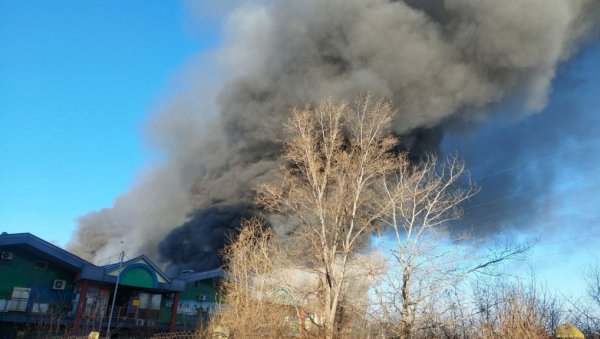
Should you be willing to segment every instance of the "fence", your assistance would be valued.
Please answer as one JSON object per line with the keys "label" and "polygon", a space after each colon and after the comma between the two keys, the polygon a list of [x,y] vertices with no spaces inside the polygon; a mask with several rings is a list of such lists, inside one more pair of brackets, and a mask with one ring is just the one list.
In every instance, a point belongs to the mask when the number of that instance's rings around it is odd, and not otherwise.
{"label": "fence", "polygon": [[164,333],[155,334],[155,335],[150,338],[159,339],[198,339],[202,338],[199,331],[181,331],[180,332]]}

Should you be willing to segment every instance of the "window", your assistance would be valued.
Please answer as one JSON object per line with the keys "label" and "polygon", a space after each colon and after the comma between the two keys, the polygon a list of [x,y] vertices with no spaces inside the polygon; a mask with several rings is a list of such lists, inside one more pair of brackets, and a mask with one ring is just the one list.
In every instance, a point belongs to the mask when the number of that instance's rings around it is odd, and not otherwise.
{"label": "window", "polygon": [[139,296],[138,301],[139,299],[139,304],[138,308],[141,309],[160,310],[161,303],[162,299],[162,295],[160,294],[156,294],[140,293]]}
{"label": "window", "polygon": [[34,268],[39,269],[47,269],[48,263],[44,261],[34,261]]}
{"label": "window", "polygon": [[151,298],[150,305],[150,309],[155,310],[159,310],[161,305],[162,295],[160,294],[153,294]]}
{"label": "window", "polygon": [[148,308],[149,300],[149,294],[145,293],[140,293],[139,296],[139,304],[138,308],[141,309],[146,309]]}
{"label": "window", "polygon": [[47,313],[49,308],[49,304],[47,303],[37,303],[37,302],[33,304],[31,312],[35,314],[45,314]]}
{"label": "window", "polygon": [[84,315],[89,317],[94,315],[95,309],[95,304],[98,294],[99,289],[94,287],[90,287],[87,291],[86,296],[86,302],[84,311]]}
{"label": "window", "polygon": [[105,314],[107,308],[109,295],[109,290],[105,289],[100,289],[95,287],[91,287],[87,290],[86,297],[86,303],[84,313],[85,316],[93,318],[93,317],[102,318]]}
{"label": "window", "polygon": [[14,287],[11,298],[7,304],[7,311],[14,311],[25,312],[27,305],[30,293],[31,288]]}

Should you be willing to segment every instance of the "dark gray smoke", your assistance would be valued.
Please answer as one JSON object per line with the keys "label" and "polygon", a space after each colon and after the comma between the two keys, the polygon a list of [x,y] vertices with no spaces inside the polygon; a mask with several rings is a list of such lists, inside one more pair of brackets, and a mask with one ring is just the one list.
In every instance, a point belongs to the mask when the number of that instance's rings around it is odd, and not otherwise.
{"label": "dark gray smoke", "polygon": [[600,42],[596,42],[586,48],[582,54],[561,69],[561,74],[554,85],[555,94],[546,109],[517,123],[507,120],[501,113],[509,109],[505,106],[495,108],[495,116],[467,133],[463,129],[450,134],[443,143],[446,151],[456,151],[465,159],[473,177],[481,187],[480,193],[465,205],[465,217],[454,225],[461,229],[469,229],[481,234],[498,233],[512,229],[533,229],[537,235],[554,231],[561,228],[577,229],[581,226],[589,226],[587,220],[597,219],[600,215],[595,207],[599,201],[597,193],[600,188],[599,172],[600,162],[600,116],[596,113],[597,102],[594,95],[600,83],[592,74],[600,74],[600,64],[592,62],[600,51]]}
{"label": "dark gray smoke", "polygon": [[[198,271],[208,268],[218,267],[220,263],[219,251],[230,237],[234,235],[234,231],[239,225],[242,219],[250,217],[251,213],[249,206],[239,205],[212,207],[200,210],[193,214],[190,220],[172,231],[159,243],[159,254],[170,262],[169,273],[177,273],[182,270],[192,269]],[[212,229],[207,229],[204,225],[211,225]]]}
{"label": "dark gray smoke", "polygon": [[[489,106],[499,106],[509,98],[518,110],[517,118],[543,109],[558,66],[572,55],[592,34],[600,14],[600,2],[593,0],[519,0],[491,1],[457,0],[436,1],[328,0],[282,1],[249,2],[233,7],[226,20],[222,46],[188,69],[186,76],[187,89],[172,99],[152,121],[150,135],[166,154],[165,162],[152,170],[128,193],[117,199],[113,207],[83,216],[70,247],[85,257],[99,259],[119,252],[119,240],[124,239],[133,252],[142,251],[153,257],[158,257],[158,244],[167,237],[159,246],[162,257],[181,266],[205,269],[217,264],[212,259],[202,263],[198,256],[181,254],[180,250],[215,249],[222,243],[223,233],[237,224],[227,221],[225,228],[218,218],[206,218],[207,211],[228,211],[228,207],[252,202],[252,191],[256,184],[272,177],[280,153],[281,125],[287,118],[291,106],[318,102],[326,97],[342,99],[367,91],[393,99],[401,113],[394,123],[394,132],[405,137],[407,148],[417,151],[437,148],[448,126],[474,124],[487,119]],[[183,235],[195,236],[193,246],[176,246]],[[273,224],[277,232],[286,232],[286,223]],[[216,75],[199,70],[201,66],[220,71]],[[236,215],[225,220],[238,220]]]}

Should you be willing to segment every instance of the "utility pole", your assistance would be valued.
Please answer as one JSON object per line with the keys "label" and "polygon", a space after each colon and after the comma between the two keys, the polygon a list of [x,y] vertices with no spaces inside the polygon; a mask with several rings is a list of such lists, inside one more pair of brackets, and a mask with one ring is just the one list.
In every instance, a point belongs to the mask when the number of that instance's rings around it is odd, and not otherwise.
{"label": "utility pole", "polygon": [[[118,273],[115,287],[112,301],[110,313],[109,315],[107,331],[106,335],[106,339],[110,339],[111,335],[110,336],[111,328],[111,324],[114,308],[117,295],[117,292],[119,284],[122,267],[123,260],[124,256],[124,250],[122,250],[120,254],[119,265]],[[123,243],[121,240],[121,244]]]}

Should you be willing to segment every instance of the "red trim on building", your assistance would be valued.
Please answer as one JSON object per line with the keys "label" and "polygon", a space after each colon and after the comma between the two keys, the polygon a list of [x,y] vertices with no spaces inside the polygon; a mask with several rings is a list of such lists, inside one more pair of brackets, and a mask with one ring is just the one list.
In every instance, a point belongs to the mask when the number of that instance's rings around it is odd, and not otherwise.
{"label": "red trim on building", "polygon": [[79,326],[82,318],[86,303],[87,291],[89,287],[89,282],[87,281],[83,281],[80,286],[81,286],[81,289],[76,311],[71,332],[75,333],[79,330]]}
{"label": "red trim on building", "polygon": [[180,299],[180,293],[178,292],[174,292],[174,296],[173,301],[171,308],[171,315],[169,328],[169,332],[174,332],[176,329],[176,323],[178,306]]}

